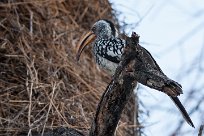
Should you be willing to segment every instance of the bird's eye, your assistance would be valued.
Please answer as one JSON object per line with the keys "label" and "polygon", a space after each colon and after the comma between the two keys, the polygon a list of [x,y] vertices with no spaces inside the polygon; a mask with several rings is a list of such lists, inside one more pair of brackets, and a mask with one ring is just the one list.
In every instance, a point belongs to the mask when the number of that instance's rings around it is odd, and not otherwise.
{"label": "bird's eye", "polygon": [[92,32],[93,30],[95,33],[96,27],[94,25],[92,28]]}

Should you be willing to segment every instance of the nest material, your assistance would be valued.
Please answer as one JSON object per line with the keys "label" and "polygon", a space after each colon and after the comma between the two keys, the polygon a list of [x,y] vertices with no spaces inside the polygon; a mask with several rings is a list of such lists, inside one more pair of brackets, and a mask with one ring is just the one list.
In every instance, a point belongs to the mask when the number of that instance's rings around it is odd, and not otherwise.
{"label": "nest material", "polygon": [[[85,50],[81,57],[80,64],[75,61],[75,50],[77,42],[83,33],[85,33],[96,20],[103,18],[109,19],[117,23],[114,13],[108,0],[101,1],[95,0],[88,1],[82,0],[40,0],[36,1],[28,0],[21,1],[15,0],[5,0],[0,2],[0,92],[0,135],[14,135],[20,132],[25,132],[29,133],[36,131],[41,133],[53,128],[64,127],[75,128],[87,135],[89,129],[99,101],[102,94],[110,80],[110,76],[97,68],[89,49]],[[132,133],[133,116],[133,106],[129,105],[120,122],[116,134],[119,135],[128,135]],[[129,103],[134,103],[133,101]]]}

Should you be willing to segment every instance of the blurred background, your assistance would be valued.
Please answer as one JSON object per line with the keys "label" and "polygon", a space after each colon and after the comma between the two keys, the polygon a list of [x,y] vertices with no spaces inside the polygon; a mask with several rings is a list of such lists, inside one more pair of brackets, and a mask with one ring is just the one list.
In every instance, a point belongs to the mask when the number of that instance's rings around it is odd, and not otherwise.
{"label": "blurred background", "polygon": [[201,0],[191,0],[183,1],[171,0],[167,1],[163,0],[128,0],[124,1],[120,0],[109,0],[113,5],[113,9],[117,10],[119,22],[122,26],[122,31],[130,35],[133,30],[140,35],[140,44],[150,52],[166,75],[182,84],[183,90],[183,94],[179,98],[190,115],[196,128],[192,128],[183,120],[182,116],[168,96],[159,92],[140,85],[139,88],[138,93],[140,101],[140,108],[144,113],[140,117],[141,123],[145,126],[144,130],[144,134],[148,135],[161,135],[161,129],[162,131],[162,135],[183,135],[188,136],[197,135],[200,125],[204,123],[204,72],[204,2]]}

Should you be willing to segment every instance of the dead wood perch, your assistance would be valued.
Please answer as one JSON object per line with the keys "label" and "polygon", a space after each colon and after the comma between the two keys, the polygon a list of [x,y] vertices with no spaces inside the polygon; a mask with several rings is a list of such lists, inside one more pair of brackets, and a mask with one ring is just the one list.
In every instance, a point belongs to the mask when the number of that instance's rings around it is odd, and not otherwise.
{"label": "dead wood perch", "polygon": [[113,136],[119,120],[122,112],[132,93],[136,85],[136,82],[134,82],[134,78],[127,74],[128,75],[123,75],[122,81],[121,83],[112,81],[107,87],[104,93],[98,106],[94,120],[91,127],[89,135],[92,136]]}

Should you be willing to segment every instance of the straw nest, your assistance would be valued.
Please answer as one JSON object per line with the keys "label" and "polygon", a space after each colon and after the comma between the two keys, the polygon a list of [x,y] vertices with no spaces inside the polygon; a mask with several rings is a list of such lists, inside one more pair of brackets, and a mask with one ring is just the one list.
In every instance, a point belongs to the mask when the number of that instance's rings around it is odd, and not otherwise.
{"label": "straw nest", "polygon": [[[36,1],[26,0],[22,1],[14,0],[4,0],[0,2],[0,93],[0,134],[15,135],[21,132],[26,132],[28,133],[36,131],[41,133],[61,126],[65,127],[74,128],[85,134],[87,134],[94,116],[96,108],[102,94],[110,80],[110,76],[98,69],[94,62],[90,49],[86,49],[82,55],[79,64],[75,59],[75,53],[76,45],[82,34],[84,34],[96,20],[103,18],[109,19],[117,23],[114,12],[108,0],[101,1],[95,0],[88,1],[70,0],[40,0]],[[133,104],[129,104],[121,120],[117,129],[116,135],[130,135],[134,132],[132,130],[133,118]]]}

